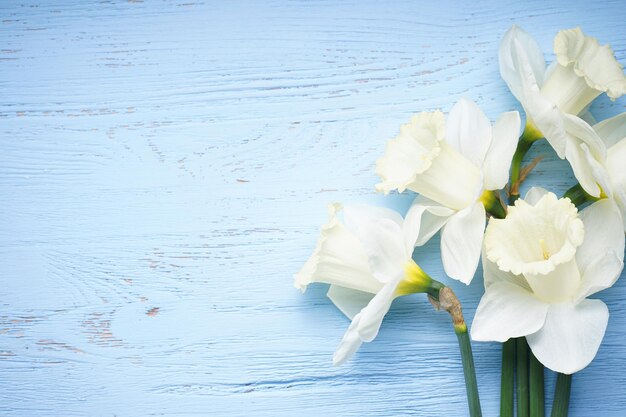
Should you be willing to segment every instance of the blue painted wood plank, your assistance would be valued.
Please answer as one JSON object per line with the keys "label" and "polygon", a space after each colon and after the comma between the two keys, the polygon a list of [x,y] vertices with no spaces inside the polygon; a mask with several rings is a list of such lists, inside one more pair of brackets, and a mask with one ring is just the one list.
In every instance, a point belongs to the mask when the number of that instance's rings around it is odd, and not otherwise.
{"label": "blue painted wood plank", "polygon": [[[493,0],[464,6],[447,1],[419,5],[375,2],[233,1],[3,2],[0,6],[0,301],[0,414],[9,416],[162,415],[262,416],[467,415],[462,373],[455,338],[444,315],[435,313],[422,296],[397,300],[376,341],[366,345],[346,367],[332,367],[331,356],[348,323],[330,304],[321,285],[302,295],[292,288],[292,277],[312,250],[329,201],[368,202],[406,210],[412,196],[383,197],[373,192],[373,164],[397,129],[413,112],[438,108],[447,111],[460,96],[473,97],[493,120],[501,112],[519,107],[498,75],[497,48],[501,35],[514,22],[530,30],[549,56],[552,38],[559,29],[576,26],[612,45],[620,62],[626,62],[626,11],[621,0],[601,3],[529,1],[506,5]],[[571,416],[620,416],[626,414],[626,302],[625,278],[599,296],[610,306],[611,317],[605,340],[594,363],[574,378]],[[485,416],[498,414],[499,345],[484,343],[473,345]],[[544,143],[532,152],[547,155],[528,181],[562,192],[574,182],[569,169]],[[471,321],[483,288],[479,277],[467,288],[451,281]],[[422,266],[443,278],[437,238],[415,253]],[[601,98],[591,108],[598,119],[625,111],[626,101]],[[547,376],[547,403],[551,402],[554,377]]]}

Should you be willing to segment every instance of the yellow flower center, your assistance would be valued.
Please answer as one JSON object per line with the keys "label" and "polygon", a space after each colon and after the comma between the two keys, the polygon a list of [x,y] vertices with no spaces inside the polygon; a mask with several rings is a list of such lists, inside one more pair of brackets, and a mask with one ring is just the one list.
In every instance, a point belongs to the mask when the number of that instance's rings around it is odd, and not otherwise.
{"label": "yellow flower center", "polygon": [[397,296],[409,295],[410,294],[427,292],[432,282],[431,277],[422,270],[420,266],[416,264],[412,259],[405,266],[405,275],[403,280],[401,281],[396,289],[395,294]]}

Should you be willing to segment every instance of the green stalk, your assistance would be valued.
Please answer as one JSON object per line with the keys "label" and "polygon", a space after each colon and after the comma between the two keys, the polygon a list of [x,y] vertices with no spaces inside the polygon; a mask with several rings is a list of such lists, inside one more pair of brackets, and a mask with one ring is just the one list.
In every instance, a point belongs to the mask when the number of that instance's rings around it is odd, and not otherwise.
{"label": "green stalk", "polygon": [[577,184],[568,189],[563,196],[565,198],[569,198],[574,205],[579,208],[582,205],[588,202],[593,202],[599,199],[590,195],[583,189],[579,183]]}
{"label": "green stalk", "polygon": [[524,133],[520,138],[515,152],[512,160],[511,169],[511,175],[510,180],[512,185],[513,184],[518,181],[519,181],[521,169],[521,165],[524,157],[531,147],[535,140],[528,140],[526,135]]}
{"label": "green stalk", "polygon": [[517,147],[513,157],[511,165],[510,188],[509,204],[512,205],[519,197],[519,192],[521,167],[524,157],[530,149],[534,142],[543,137],[542,133],[537,130],[532,124],[527,123],[523,133],[519,139]]}
{"label": "green stalk", "polygon": [[472,350],[466,325],[463,330],[459,330],[455,325],[455,331],[457,335],[459,345],[461,354],[467,394],[470,417],[480,417],[482,416],[480,403]]}
{"label": "green stalk", "polygon": [[516,357],[517,373],[517,417],[529,417],[529,386],[528,363],[528,353],[529,349],[525,337],[516,338],[516,343],[517,353]]}
{"label": "green stalk", "polygon": [[451,288],[444,286],[440,283],[434,280],[432,282],[440,285],[434,285],[432,290],[428,292],[430,301],[437,310],[444,310],[450,314],[458,341],[462,360],[470,417],[482,417],[478,388],[473,357],[470,340],[467,327],[462,312],[461,304]]}
{"label": "green stalk", "polygon": [[551,415],[551,417],[568,417],[568,411],[571,388],[572,379],[572,375],[569,375],[558,373],[556,387],[553,405]]}
{"label": "green stalk", "polygon": [[514,417],[514,379],[515,357],[515,353],[516,343],[515,339],[510,339],[502,344],[502,366],[501,387],[500,410],[500,417]]}
{"label": "green stalk", "polygon": [[544,417],[545,413],[544,398],[544,367],[537,359],[531,351],[529,352],[530,362],[529,368],[530,390],[530,395],[529,399],[530,409],[530,415],[533,417]]}

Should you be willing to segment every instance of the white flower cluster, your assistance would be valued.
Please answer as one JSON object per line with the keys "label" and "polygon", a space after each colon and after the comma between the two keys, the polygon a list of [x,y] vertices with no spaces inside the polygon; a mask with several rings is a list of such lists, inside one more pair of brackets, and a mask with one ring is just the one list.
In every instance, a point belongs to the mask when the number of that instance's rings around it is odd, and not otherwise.
{"label": "white flower cluster", "polygon": [[[423,245],[441,229],[441,257],[445,272],[449,277],[470,285],[482,257],[485,290],[470,329],[473,340],[503,342],[511,338],[525,337],[535,357],[546,367],[569,375],[587,366],[596,355],[608,324],[608,307],[600,300],[586,298],[613,285],[623,269],[626,217],[626,113],[595,124],[587,108],[603,92],[613,100],[626,93],[626,77],[609,46],[601,46],[596,39],[585,35],[579,28],[560,31],[554,39],[555,61],[547,67],[542,51],[530,35],[514,25],[504,36],[499,50],[500,74],[527,114],[522,136],[519,112],[505,112],[492,124],[477,105],[466,98],[457,102],[445,117],[441,110],[414,115],[387,144],[384,154],[376,163],[376,172],[381,180],[375,188],[382,193],[413,191],[418,194],[404,218],[393,210],[369,206],[345,207],[333,203],[314,253],[295,277],[295,286],[303,291],[312,282],[330,283],[328,296],[352,321],[333,358],[336,365],[345,362],[361,345],[374,339],[394,298],[417,292],[428,292],[433,280],[412,260],[414,247]],[[579,184],[577,194],[568,192],[562,199],[545,189],[531,188],[523,199],[509,198],[510,205],[503,204],[503,189],[514,194],[525,177],[519,173],[521,160],[533,141],[545,138],[560,158],[568,161]]]}

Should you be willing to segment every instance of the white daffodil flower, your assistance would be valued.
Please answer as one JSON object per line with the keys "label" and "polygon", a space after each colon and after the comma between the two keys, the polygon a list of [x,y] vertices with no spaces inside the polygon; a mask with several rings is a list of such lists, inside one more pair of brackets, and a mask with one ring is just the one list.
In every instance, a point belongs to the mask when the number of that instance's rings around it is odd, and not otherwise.
{"label": "white daffodil flower", "polygon": [[587,146],[595,157],[604,158],[604,148],[589,125],[579,117],[588,107],[594,99],[604,92],[613,100],[626,93],[626,78],[621,65],[617,62],[611,49],[608,45],[601,46],[596,39],[585,35],[579,28],[560,31],[554,39],[554,51],[557,59],[550,67],[546,68],[544,56],[535,40],[527,33],[517,26],[513,26],[506,33],[501,43],[499,53],[500,73],[513,94],[523,106],[527,117],[525,133],[531,141],[545,137],[561,159],[566,158],[570,163],[576,177],[579,181],[592,196],[599,198],[601,191],[597,184],[590,182],[590,174],[587,170],[582,145]]}
{"label": "white daffodil flower", "polygon": [[502,189],[508,181],[511,160],[516,148],[520,127],[520,118],[517,112],[504,113],[493,126],[475,103],[466,99],[460,99],[453,107],[446,122],[443,113],[439,111],[421,113],[412,117],[410,123],[401,126],[399,135],[388,142],[384,156],[377,161],[376,172],[383,180],[375,187],[386,194],[393,190],[403,192],[406,188],[419,193],[404,221],[419,232],[415,242],[417,246],[422,245],[442,227],[441,248],[443,265],[447,275],[467,284],[471,282],[479,261],[486,218],[485,208],[497,207],[496,196],[492,191]]}
{"label": "white daffodil flower", "polygon": [[503,342],[511,338],[525,336],[536,358],[547,367],[560,373],[571,374],[585,368],[596,355],[606,329],[609,314],[606,306],[602,301],[586,297],[613,285],[622,271],[624,254],[624,235],[619,214],[614,205],[608,199],[600,200],[579,213],[567,197],[560,199],[543,189],[532,188],[523,200],[517,200],[505,219],[491,219],[485,234],[483,261],[485,285],[485,292],[476,311],[471,332],[473,340]]}
{"label": "white daffodil flower", "polygon": [[427,291],[433,285],[431,278],[411,259],[418,230],[406,228],[401,215],[390,209],[367,206],[348,207],[344,209],[344,222],[339,221],[338,214],[342,208],[338,203],[329,207],[329,221],[321,228],[321,236],[313,253],[300,272],[294,276],[296,288],[304,291],[310,283],[318,282],[331,284],[327,295],[340,310],[352,321],[333,357],[334,364],[339,365],[348,360],[358,349],[363,342],[370,342],[376,337],[382,322],[394,299],[398,296]]}

